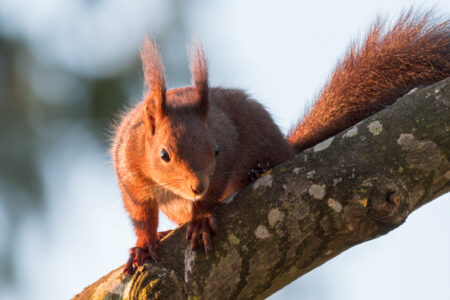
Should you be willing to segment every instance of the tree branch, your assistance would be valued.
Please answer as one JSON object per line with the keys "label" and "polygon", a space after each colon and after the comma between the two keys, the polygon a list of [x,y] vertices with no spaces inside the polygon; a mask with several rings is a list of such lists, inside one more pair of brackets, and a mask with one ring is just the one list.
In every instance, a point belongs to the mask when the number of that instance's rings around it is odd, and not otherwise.
{"label": "tree branch", "polygon": [[99,280],[74,297],[74,299],[115,299],[121,297],[129,299],[145,298],[154,299],[261,299],[268,296],[352,246],[385,234],[403,223],[408,215],[416,209],[450,190],[450,78],[421,90],[415,89],[391,106],[345,131],[303,152],[228,199],[217,210],[220,229],[214,239],[215,251],[207,257],[202,251],[192,252],[187,248],[185,240],[185,225],[178,228],[163,241],[160,248],[160,263],[143,265],[132,277],[122,275],[123,265]]}

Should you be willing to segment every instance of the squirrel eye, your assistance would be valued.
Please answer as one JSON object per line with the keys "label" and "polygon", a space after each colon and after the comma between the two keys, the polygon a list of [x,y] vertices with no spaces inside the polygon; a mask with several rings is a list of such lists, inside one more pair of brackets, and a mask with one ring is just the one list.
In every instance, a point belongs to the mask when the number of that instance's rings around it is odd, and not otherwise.
{"label": "squirrel eye", "polygon": [[217,157],[220,151],[219,147],[220,146],[216,144],[215,149],[215,157]]}
{"label": "squirrel eye", "polygon": [[165,161],[165,162],[169,162],[170,161],[170,157],[168,153],[165,149],[162,149],[160,155],[161,159]]}

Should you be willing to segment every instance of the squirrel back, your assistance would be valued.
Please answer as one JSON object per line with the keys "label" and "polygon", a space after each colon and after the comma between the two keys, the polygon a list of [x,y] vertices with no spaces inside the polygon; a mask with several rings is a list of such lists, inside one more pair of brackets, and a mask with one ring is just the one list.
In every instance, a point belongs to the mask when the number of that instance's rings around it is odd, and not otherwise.
{"label": "squirrel back", "polygon": [[350,48],[344,58],[337,66],[322,90],[310,111],[289,134],[288,139],[295,148],[299,152],[316,144],[355,124],[389,105],[415,87],[428,85],[450,76],[450,25],[448,20],[438,23],[433,20],[434,11],[422,13],[410,9],[402,14],[390,30],[385,30],[385,21],[379,18],[371,28],[362,45],[354,43]]}

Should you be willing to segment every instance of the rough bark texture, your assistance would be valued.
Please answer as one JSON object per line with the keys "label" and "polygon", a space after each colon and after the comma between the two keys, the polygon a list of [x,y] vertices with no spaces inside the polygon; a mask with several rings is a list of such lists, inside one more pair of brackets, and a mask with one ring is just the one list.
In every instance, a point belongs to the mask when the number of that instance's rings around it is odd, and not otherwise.
{"label": "rough bark texture", "polygon": [[102,278],[74,297],[76,299],[263,299],[352,246],[385,234],[400,225],[412,211],[450,190],[450,78],[423,89],[416,89],[400,99],[393,105],[339,134],[298,155],[292,160],[276,168],[226,201],[217,211],[220,229],[214,239],[215,251],[207,258],[203,252],[193,253],[185,246],[185,225],[177,229],[162,242],[160,250],[160,262],[143,266],[132,276],[123,276],[121,267]]}

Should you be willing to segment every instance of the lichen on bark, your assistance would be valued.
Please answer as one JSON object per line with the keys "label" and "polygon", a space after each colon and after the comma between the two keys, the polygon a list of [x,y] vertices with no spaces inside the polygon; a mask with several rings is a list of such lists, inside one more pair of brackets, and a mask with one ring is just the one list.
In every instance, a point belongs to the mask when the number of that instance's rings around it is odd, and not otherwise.
{"label": "lichen on bark", "polygon": [[266,176],[234,195],[218,208],[217,213],[220,229],[213,240],[216,249],[207,256],[201,252],[189,254],[185,243],[185,226],[181,226],[163,240],[160,247],[160,261],[155,264],[148,264],[138,270],[132,278],[120,275],[120,268],[107,275],[78,295],[73,299],[136,299],[261,299],[271,294],[350,247],[386,233],[402,224],[411,212],[440,195],[450,190],[450,78],[429,87],[418,89],[399,99],[391,106],[330,139],[298,155],[292,160],[274,169]]}

